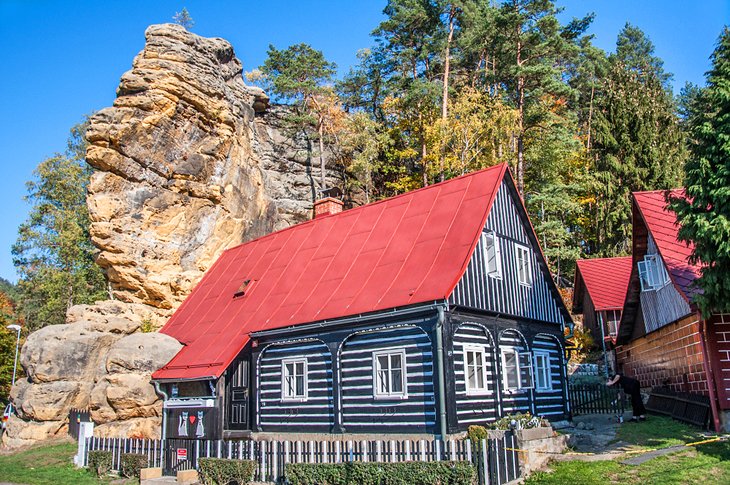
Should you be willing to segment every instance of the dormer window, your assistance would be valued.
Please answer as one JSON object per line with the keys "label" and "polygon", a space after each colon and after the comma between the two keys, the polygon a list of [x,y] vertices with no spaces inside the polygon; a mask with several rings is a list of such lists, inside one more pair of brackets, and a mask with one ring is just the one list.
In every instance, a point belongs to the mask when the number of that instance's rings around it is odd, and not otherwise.
{"label": "dormer window", "polygon": [[525,286],[532,286],[532,270],[530,252],[530,248],[520,245],[515,245],[516,255],[517,273],[519,284]]}
{"label": "dormer window", "polygon": [[499,239],[495,232],[491,231],[481,233],[484,241],[484,254],[486,263],[487,273],[490,277],[497,278],[502,278],[501,257]]}
{"label": "dormer window", "polygon": [[654,254],[652,255],[646,255],[643,261],[638,261],[638,268],[641,286],[642,291],[654,291],[663,287],[669,282],[669,276],[658,254]]}

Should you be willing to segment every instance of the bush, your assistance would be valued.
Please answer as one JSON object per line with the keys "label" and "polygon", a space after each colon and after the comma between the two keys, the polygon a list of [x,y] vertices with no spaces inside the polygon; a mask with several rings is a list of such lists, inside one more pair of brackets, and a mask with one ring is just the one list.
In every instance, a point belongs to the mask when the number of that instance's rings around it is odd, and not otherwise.
{"label": "bush", "polygon": [[256,466],[256,462],[248,460],[225,459],[211,458],[200,458],[198,461],[198,468],[201,482],[205,485],[227,485],[232,482],[241,485],[246,483],[252,480]]}
{"label": "bush", "polygon": [[128,478],[140,477],[140,470],[147,467],[149,462],[146,455],[133,453],[125,453],[121,455],[121,475]]}
{"label": "bush", "polygon": [[356,462],[337,464],[292,464],[286,466],[286,475],[290,485],[348,485],[352,484],[365,485],[470,485],[476,483],[476,475],[474,467],[469,462],[413,462],[388,463]]}
{"label": "bush", "polygon": [[520,413],[506,416],[489,425],[490,429],[501,430],[508,430],[513,428],[512,423],[514,420],[514,429],[520,430],[521,429],[528,429],[542,427],[546,427],[550,425],[548,421],[538,416],[533,416],[529,412],[522,414]]}
{"label": "bush", "polygon": [[88,468],[99,477],[105,476],[112,470],[113,456],[111,451],[104,451],[97,450],[88,452]]}

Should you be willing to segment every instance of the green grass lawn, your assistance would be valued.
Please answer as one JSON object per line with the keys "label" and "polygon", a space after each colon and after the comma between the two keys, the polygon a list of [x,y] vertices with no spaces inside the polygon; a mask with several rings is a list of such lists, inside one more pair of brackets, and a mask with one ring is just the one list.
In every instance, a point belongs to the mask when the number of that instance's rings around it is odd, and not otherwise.
{"label": "green grass lawn", "polygon": [[[620,464],[619,459],[590,462],[576,460],[553,463],[547,472],[538,472],[529,477],[525,483],[529,485],[542,484],[564,484],[568,483],[581,485],[613,483],[638,484],[683,484],[692,483],[715,484],[730,484],[730,442],[717,442],[696,446],[688,447],[678,452],[656,458],[637,466]],[[704,439],[698,429],[674,421],[668,418],[651,416],[647,422],[639,423],[627,423],[621,426],[616,439],[630,444],[634,448],[662,448],[699,441]]]}
{"label": "green grass lawn", "polygon": [[[31,485],[71,484],[78,485],[109,483],[109,481],[100,481],[85,469],[77,469],[73,464],[73,457],[76,452],[76,445],[71,443],[62,443],[58,444],[44,445],[22,450],[8,455],[0,455],[0,482],[8,482]],[[122,480],[117,483],[124,483]],[[128,483],[136,483],[132,481]]]}

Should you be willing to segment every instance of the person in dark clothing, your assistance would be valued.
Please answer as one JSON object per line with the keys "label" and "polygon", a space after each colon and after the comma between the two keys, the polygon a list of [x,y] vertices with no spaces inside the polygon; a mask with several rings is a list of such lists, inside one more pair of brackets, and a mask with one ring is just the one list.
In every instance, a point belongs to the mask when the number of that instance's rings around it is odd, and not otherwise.
{"label": "person in dark clothing", "polygon": [[638,380],[619,374],[615,374],[613,378],[608,380],[607,385],[610,386],[619,385],[626,394],[630,396],[631,400],[633,416],[630,421],[642,421],[646,419],[646,410],[644,406],[640,391],[640,384]]}

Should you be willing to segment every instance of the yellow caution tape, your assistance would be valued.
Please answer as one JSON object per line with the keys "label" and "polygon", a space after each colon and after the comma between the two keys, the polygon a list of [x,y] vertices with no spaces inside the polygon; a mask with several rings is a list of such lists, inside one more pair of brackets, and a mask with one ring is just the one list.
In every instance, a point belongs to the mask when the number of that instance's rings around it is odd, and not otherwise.
{"label": "yellow caution tape", "polygon": [[[585,456],[604,455],[616,455],[637,454],[641,454],[653,451],[657,451],[662,448],[656,448],[636,450],[618,451],[614,451],[601,453],[589,452],[556,452],[537,450],[528,450],[516,448],[509,448],[509,447],[504,450],[519,452],[520,453],[530,453],[528,452],[545,454],[568,455],[581,455]],[[715,442],[728,440],[728,436],[722,436],[685,444],[683,445],[689,447]]]}

